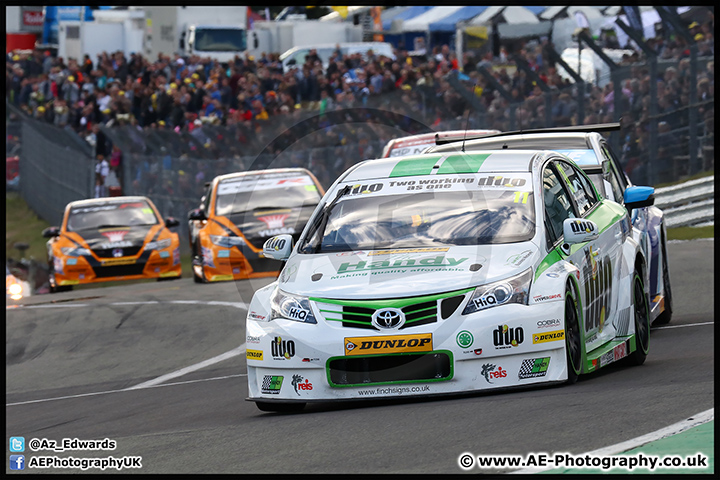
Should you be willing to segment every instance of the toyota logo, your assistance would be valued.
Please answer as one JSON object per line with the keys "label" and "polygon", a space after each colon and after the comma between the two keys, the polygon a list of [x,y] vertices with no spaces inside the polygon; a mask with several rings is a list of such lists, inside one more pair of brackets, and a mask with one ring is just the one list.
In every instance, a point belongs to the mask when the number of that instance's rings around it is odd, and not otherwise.
{"label": "toyota logo", "polygon": [[376,310],[372,317],[372,324],[379,329],[399,329],[405,322],[405,314],[400,309],[394,308],[386,308],[384,309]]}
{"label": "toyota logo", "polygon": [[124,256],[123,255],[123,250],[120,248],[116,248],[112,250],[112,256],[116,258]]}

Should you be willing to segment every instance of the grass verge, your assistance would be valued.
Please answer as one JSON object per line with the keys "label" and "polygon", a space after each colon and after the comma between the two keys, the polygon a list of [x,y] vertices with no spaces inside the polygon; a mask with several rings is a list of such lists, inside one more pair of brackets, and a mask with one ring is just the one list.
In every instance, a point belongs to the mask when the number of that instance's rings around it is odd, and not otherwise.
{"label": "grass verge", "polygon": [[700,172],[691,176],[673,182],[663,183],[659,184],[654,187],[655,189],[672,186],[687,182],[688,181],[706,177],[714,175],[714,170],[704,172]]}
{"label": "grass verge", "polygon": [[685,227],[667,228],[667,236],[668,240],[690,240],[702,238],[714,238],[714,225],[709,226],[699,227]]}
{"label": "grass verge", "polygon": [[[47,239],[43,238],[41,234],[42,230],[50,225],[45,221],[39,218],[27,205],[17,192],[6,192],[6,258],[10,257],[18,260],[23,256],[28,259],[33,258],[39,261],[43,262],[47,260],[46,245]],[[14,246],[17,243],[27,243],[29,247],[22,256]]]}

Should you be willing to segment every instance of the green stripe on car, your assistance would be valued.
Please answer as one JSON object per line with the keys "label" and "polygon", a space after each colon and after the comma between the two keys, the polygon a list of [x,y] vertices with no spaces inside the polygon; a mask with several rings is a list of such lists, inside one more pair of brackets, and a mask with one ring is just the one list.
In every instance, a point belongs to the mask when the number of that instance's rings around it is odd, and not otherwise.
{"label": "green stripe on car", "polygon": [[479,155],[455,155],[448,158],[444,161],[438,170],[436,174],[468,173],[475,173],[479,171],[483,163],[491,154],[481,154]]}

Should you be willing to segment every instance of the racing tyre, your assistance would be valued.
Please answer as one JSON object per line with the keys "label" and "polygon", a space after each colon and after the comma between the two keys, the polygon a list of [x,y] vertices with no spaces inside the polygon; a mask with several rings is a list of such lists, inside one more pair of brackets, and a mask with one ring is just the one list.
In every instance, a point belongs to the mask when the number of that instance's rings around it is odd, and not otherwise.
{"label": "racing tyre", "polygon": [[581,372],[582,351],[582,347],[579,323],[578,306],[574,289],[569,282],[566,287],[565,300],[565,328],[566,350],[568,377],[566,384],[572,384],[576,383]]}
{"label": "racing tyre", "polygon": [[659,325],[663,325],[667,324],[671,321],[673,309],[672,308],[672,297],[667,260],[667,250],[664,235],[661,233],[662,263],[662,275],[663,283],[664,305],[664,311],[657,317],[653,323]]}
{"label": "racing tyre", "polygon": [[289,413],[302,411],[301,410],[305,407],[306,403],[285,403],[263,402],[256,402],[256,405],[261,411],[268,412]]}
{"label": "racing tyre", "polygon": [[647,298],[645,294],[643,283],[639,273],[635,271],[632,284],[632,294],[634,310],[635,338],[636,348],[634,352],[628,356],[628,363],[631,365],[641,365],[645,362],[649,349],[649,311]]}
{"label": "racing tyre", "polygon": [[200,266],[201,274],[202,275],[198,275],[195,273],[195,269],[193,265],[191,265],[191,267],[194,283],[205,283],[203,268],[204,267]]}
{"label": "racing tyre", "polygon": [[51,281],[49,281],[49,292],[52,293],[57,293],[61,292],[72,291],[73,289],[73,285],[58,286],[54,278],[53,274],[49,274],[51,275]]}

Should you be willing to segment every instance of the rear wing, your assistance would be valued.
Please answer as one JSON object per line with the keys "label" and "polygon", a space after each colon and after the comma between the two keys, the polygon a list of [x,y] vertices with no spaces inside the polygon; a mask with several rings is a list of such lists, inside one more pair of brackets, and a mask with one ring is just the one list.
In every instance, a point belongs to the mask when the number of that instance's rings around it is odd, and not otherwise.
{"label": "rear wing", "polygon": [[452,143],[481,139],[493,138],[505,136],[535,133],[554,133],[569,132],[588,133],[595,132],[602,133],[606,132],[619,131],[621,127],[619,122],[611,123],[562,127],[554,127],[539,129],[523,130],[504,132],[493,134],[484,135],[453,139],[441,138],[436,133],[435,142],[436,145],[444,145]]}

